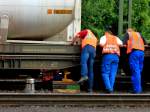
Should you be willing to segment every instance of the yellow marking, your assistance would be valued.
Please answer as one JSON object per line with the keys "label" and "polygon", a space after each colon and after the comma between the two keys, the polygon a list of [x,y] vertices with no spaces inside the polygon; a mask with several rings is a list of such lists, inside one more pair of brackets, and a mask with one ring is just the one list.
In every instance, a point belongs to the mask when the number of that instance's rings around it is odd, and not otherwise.
{"label": "yellow marking", "polygon": [[66,9],[54,9],[54,14],[72,14],[72,10],[68,9],[70,10]]}
{"label": "yellow marking", "polygon": [[48,9],[47,12],[47,14],[52,14],[53,12],[53,10],[52,9]]}
{"label": "yellow marking", "polygon": [[47,9],[47,14],[72,14],[73,11],[70,9]]}

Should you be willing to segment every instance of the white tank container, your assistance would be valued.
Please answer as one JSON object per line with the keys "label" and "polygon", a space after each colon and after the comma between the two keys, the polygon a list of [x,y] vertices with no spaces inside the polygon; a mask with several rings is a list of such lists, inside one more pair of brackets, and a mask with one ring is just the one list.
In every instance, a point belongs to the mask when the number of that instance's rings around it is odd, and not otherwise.
{"label": "white tank container", "polygon": [[76,0],[0,0],[0,16],[7,15],[9,18],[9,24],[8,35],[8,39],[27,39],[32,40],[30,39],[38,40],[42,40],[47,38],[48,37],[52,36],[61,31],[74,20],[75,16],[75,8]]}

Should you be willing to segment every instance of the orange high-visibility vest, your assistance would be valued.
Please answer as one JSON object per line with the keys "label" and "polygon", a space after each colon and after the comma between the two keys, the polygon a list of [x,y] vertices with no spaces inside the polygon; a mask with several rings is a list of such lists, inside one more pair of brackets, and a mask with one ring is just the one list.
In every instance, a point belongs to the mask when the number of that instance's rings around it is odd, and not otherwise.
{"label": "orange high-visibility vest", "polygon": [[137,32],[128,32],[129,36],[129,40],[127,42],[127,54],[131,52],[133,48],[134,49],[140,50],[144,51],[144,44],[143,39],[142,39],[140,34]]}
{"label": "orange high-visibility vest", "polygon": [[103,48],[102,53],[103,54],[118,54],[116,55],[120,56],[120,51],[119,46],[117,42],[117,37],[112,35],[108,33],[105,33],[106,39],[106,43]]}
{"label": "orange high-visibility vest", "polygon": [[82,48],[87,45],[91,45],[91,46],[95,47],[96,50],[97,40],[97,39],[93,33],[89,30],[86,31],[88,31],[86,36],[82,41]]}

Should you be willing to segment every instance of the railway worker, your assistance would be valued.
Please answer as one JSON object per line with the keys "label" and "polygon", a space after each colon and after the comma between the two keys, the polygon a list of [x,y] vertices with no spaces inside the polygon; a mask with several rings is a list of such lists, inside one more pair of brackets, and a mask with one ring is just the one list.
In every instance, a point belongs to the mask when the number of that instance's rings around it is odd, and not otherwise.
{"label": "railway worker", "polygon": [[94,75],[93,70],[94,60],[96,55],[96,51],[97,41],[98,41],[96,37],[92,32],[92,31],[88,29],[84,29],[86,30],[83,30],[77,33],[75,37],[73,38],[72,45],[77,39],[81,39],[82,40],[81,45],[82,46],[81,57],[80,64],[81,62],[81,77],[79,81],[76,83],[81,83],[88,80],[88,92],[90,92],[90,94],[93,90],[93,85]]}
{"label": "railway worker", "polygon": [[140,33],[135,31],[132,28],[128,28],[126,34],[124,36],[123,44],[127,46],[127,53],[129,56],[129,65],[131,73],[131,80],[133,89],[133,93],[140,93],[142,92],[141,81],[141,73],[143,69],[144,53],[144,44],[146,44],[146,41],[145,40]]}
{"label": "railway worker", "polygon": [[112,34],[111,29],[112,29],[111,26],[106,26],[106,28],[105,35],[101,37],[99,43],[100,47],[102,47],[102,56],[101,73],[102,78],[105,88],[106,92],[108,93],[112,93],[114,89],[114,85],[117,72],[119,60],[120,53],[120,49],[119,47],[123,45],[122,41],[116,36]]}

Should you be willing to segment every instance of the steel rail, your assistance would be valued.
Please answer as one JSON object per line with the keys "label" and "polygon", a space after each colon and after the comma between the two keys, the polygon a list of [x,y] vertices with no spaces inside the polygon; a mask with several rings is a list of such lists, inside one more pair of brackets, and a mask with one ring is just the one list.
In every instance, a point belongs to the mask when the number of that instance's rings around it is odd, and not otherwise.
{"label": "steel rail", "polygon": [[20,93],[1,93],[0,96],[0,105],[39,105],[43,106],[58,105],[70,105],[83,106],[88,105],[92,106],[96,105],[96,106],[119,105],[132,105],[136,106],[141,105],[150,105],[150,94],[65,94],[43,93],[28,94]]}

